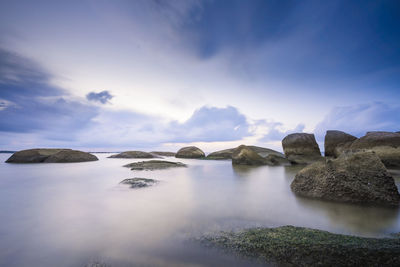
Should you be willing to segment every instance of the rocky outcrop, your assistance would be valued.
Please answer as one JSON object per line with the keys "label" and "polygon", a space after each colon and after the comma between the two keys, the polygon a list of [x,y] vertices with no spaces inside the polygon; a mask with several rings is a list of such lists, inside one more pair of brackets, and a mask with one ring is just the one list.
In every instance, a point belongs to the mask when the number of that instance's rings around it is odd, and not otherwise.
{"label": "rocky outcrop", "polygon": [[285,158],[285,156],[284,154],[274,150],[267,148],[256,146],[247,146],[254,151],[262,157],[266,158],[267,156],[272,155],[276,155],[274,156]]}
{"label": "rocky outcrop", "polygon": [[329,130],[326,132],[324,145],[325,149],[325,156],[328,157],[338,157],[344,150],[348,149],[351,145],[357,139],[356,137],[341,131],[333,130]]}
{"label": "rocky outcrop", "polygon": [[250,148],[244,145],[242,145],[235,149],[232,155],[232,164],[237,165],[267,165],[266,159],[257,154],[257,153]]}
{"label": "rocky outcrop", "polygon": [[384,146],[394,147],[395,148],[400,147],[400,133],[378,131],[376,132],[369,132],[364,136],[353,142],[350,148],[354,150],[355,149],[371,149],[375,147]]}
{"label": "rocky outcrop", "polygon": [[209,154],[206,158],[209,159],[219,160],[224,159],[232,159],[232,155],[234,151],[237,148],[229,148],[231,149],[227,149],[214,152]]}
{"label": "rocky outcrop", "polygon": [[188,146],[190,147],[185,147],[180,149],[176,154],[175,157],[178,158],[203,158],[205,157],[205,153],[200,149],[194,146]]}
{"label": "rocky outcrop", "polygon": [[223,249],[245,257],[253,257],[264,263],[268,266],[373,266],[400,266],[400,240],[399,236],[391,238],[370,238],[336,234],[320,230],[300,227],[288,226],[284,226],[276,228],[256,228],[233,232],[224,232],[214,235],[204,236],[198,240],[207,247],[215,247]]}
{"label": "rocky outcrop", "polygon": [[176,153],[175,152],[171,152],[157,151],[153,151],[149,153],[160,156],[173,157],[174,157]]}
{"label": "rocky outcrop", "polygon": [[126,184],[130,186],[130,188],[139,188],[148,187],[154,185],[160,181],[158,181],[153,179],[143,178],[127,178],[129,179],[125,179],[119,183],[122,184]]}
{"label": "rocky outcrop", "polygon": [[393,178],[387,171],[384,165],[374,152],[358,152],[356,153],[343,153],[339,158],[332,160],[327,160],[324,162],[317,162],[306,167],[297,174],[291,185],[291,188],[297,195],[327,200],[354,203],[399,206],[400,196]]}
{"label": "rocky outcrop", "polygon": [[348,151],[356,152],[361,150],[364,151],[372,151],[376,153],[376,154],[388,168],[396,168],[400,167],[400,134],[391,132],[368,132],[366,135],[357,140],[353,142]]}
{"label": "rocky outcrop", "polygon": [[179,167],[187,167],[187,165],[180,162],[174,162],[159,160],[150,160],[148,161],[136,162],[125,165],[123,167],[131,168],[131,170],[156,170],[172,168]]}
{"label": "rocky outcrop", "polygon": [[76,150],[68,149],[27,149],[29,150],[24,150],[16,152],[5,162],[10,163],[71,163],[80,162],[95,161],[99,159],[97,157],[89,153]]}
{"label": "rocky outcrop", "polygon": [[287,136],[282,140],[282,145],[286,158],[293,163],[298,164],[306,164],[314,162],[322,159],[319,147],[316,141],[314,134],[302,133],[295,133]]}
{"label": "rocky outcrop", "polygon": [[109,158],[157,158],[158,156],[152,154],[147,152],[139,151],[127,151],[114,155],[107,157]]}

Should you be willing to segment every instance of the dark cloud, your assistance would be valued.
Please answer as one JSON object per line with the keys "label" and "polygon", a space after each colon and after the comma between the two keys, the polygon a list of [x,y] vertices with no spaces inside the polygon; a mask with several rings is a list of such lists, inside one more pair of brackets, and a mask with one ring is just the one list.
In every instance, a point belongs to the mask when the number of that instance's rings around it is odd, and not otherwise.
{"label": "dark cloud", "polygon": [[34,62],[28,59],[7,51],[0,49],[0,98],[1,102],[0,115],[0,132],[28,133],[39,132],[48,139],[60,139],[71,140],[79,130],[87,126],[98,112],[96,107],[83,104],[77,101],[68,100],[67,95],[62,89],[52,86],[49,82],[51,75],[44,70]]}
{"label": "dark cloud", "polygon": [[98,93],[94,92],[90,92],[90,93],[86,95],[86,98],[90,101],[103,103],[102,104],[110,103],[108,102],[114,97],[106,90],[103,91]]}
{"label": "dark cloud", "polygon": [[400,131],[400,105],[390,105],[380,102],[375,102],[373,103],[363,104],[351,106],[333,108],[327,116],[316,127],[315,131],[318,139],[323,141],[326,130],[341,130],[359,137],[364,135],[368,131]]}

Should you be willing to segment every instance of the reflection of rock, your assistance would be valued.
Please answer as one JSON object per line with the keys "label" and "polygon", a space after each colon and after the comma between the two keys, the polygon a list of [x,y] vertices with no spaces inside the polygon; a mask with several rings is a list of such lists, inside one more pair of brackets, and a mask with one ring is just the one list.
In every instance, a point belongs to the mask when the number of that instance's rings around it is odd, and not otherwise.
{"label": "reflection of rock", "polygon": [[395,184],[393,179],[387,171],[385,167],[377,156],[371,152],[357,152],[359,153],[343,154],[338,158],[334,160],[328,160],[325,162],[317,162],[304,168],[297,174],[291,185],[292,190],[298,195],[335,201],[357,203],[367,203],[396,206],[399,205],[400,195]]}
{"label": "reflection of rock", "polygon": [[175,156],[176,153],[175,152],[171,152],[157,151],[153,151],[149,153],[161,156],[171,157]]}
{"label": "reflection of rock", "polygon": [[185,147],[180,149],[175,155],[176,158],[201,158],[205,157],[205,153],[200,149],[194,146],[188,146],[190,147]]}
{"label": "reflection of rock", "polygon": [[257,228],[249,229],[238,232],[223,232],[216,235],[202,237],[200,240],[203,244],[216,246],[222,248],[247,256],[251,256],[268,263],[273,262],[283,266],[400,266],[400,237],[388,238],[369,238],[335,234],[329,232],[308,228],[289,226],[282,226],[275,228]]}
{"label": "reflection of rock", "polygon": [[158,157],[150,153],[141,151],[126,151],[115,155],[113,155],[108,158],[153,158]]}
{"label": "reflection of rock", "polygon": [[286,136],[282,141],[282,145],[286,158],[290,161],[294,163],[301,164],[306,164],[314,162],[322,159],[318,144],[317,143],[314,134],[300,133],[296,133]]}
{"label": "reflection of rock", "polygon": [[[349,229],[355,233],[365,235],[373,235],[379,234],[396,225],[398,214],[399,216],[399,209],[394,209],[390,207],[377,207],[354,205],[345,203],[331,202],[316,199],[302,198],[297,198],[298,204],[307,209],[312,209],[312,213],[321,213],[327,216],[332,225],[343,226],[340,228]],[[379,220],[375,219],[379,217]]]}
{"label": "reflection of rock", "polygon": [[73,163],[78,162],[97,161],[98,159],[97,157],[89,153],[76,150],[66,149],[27,149],[29,150],[24,150],[16,152],[5,162],[10,163]]}
{"label": "reflection of rock", "polygon": [[330,157],[338,157],[344,149],[348,148],[351,146],[352,142],[356,140],[357,138],[351,135],[341,131],[331,130],[326,131],[324,146],[325,146],[325,156]]}
{"label": "reflection of rock", "polygon": [[123,184],[127,184],[130,185],[131,188],[141,188],[151,186],[157,183],[158,181],[153,179],[143,178],[127,178],[129,179],[125,179],[119,183]]}
{"label": "reflection of rock", "polygon": [[180,162],[174,162],[159,160],[150,160],[148,161],[144,161],[131,163],[123,166],[126,167],[131,168],[131,170],[155,170],[171,168],[178,167],[186,167],[187,165]]}

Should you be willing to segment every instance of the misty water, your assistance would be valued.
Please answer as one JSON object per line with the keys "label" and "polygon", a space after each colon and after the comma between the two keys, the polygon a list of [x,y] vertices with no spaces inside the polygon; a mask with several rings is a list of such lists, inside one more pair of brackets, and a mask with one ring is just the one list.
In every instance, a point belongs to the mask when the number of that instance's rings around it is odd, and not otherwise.
{"label": "misty water", "polygon": [[[338,233],[366,236],[384,236],[394,232],[400,232],[400,214],[398,209],[369,207],[326,202],[296,197],[290,190],[290,184],[300,167],[233,167],[230,161],[217,161],[165,158],[169,160],[185,162],[189,167],[155,171],[132,171],[122,165],[140,160],[107,158],[108,154],[96,154],[100,160],[95,162],[59,164],[9,164],[3,163],[11,154],[0,154],[0,266],[84,266],[89,263],[99,262],[114,266],[186,266],[190,265],[203,266],[247,266],[256,264],[217,250],[204,248],[191,240],[202,235],[228,230],[238,230],[251,227],[273,227],[287,225],[310,227]],[[162,182],[149,188],[133,189],[118,183],[124,179],[135,177],[153,178]],[[400,173],[394,172],[398,186]]]}

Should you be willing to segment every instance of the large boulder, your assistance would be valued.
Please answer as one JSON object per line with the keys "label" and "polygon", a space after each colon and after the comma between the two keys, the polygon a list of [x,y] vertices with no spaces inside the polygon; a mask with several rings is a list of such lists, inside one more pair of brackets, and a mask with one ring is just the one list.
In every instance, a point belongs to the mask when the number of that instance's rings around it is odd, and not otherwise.
{"label": "large boulder", "polygon": [[206,158],[209,159],[219,160],[222,159],[231,159],[234,151],[237,148],[232,148],[228,149],[222,150],[214,152],[208,154]]}
{"label": "large boulder", "polygon": [[175,155],[176,158],[203,158],[205,157],[205,153],[200,149],[194,146],[190,146],[188,147],[184,147],[179,150]]}
{"label": "large boulder", "polygon": [[111,158],[155,158],[159,156],[146,152],[140,151],[139,151],[128,151],[113,155],[108,157]]}
{"label": "large boulder", "polygon": [[232,164],[237,165],[267,165],[266,159],[257,154],[257,153],[247,146],[243,145],[241,145],[235,149],[232,155]]}
{"label": "large boulder", "polygon": [[65,163],[80,162],[95,161],[99,159],[97,157],[89,153],[76,150],[66,149],[27,149],[29,150],[24,150],[16,152],[5,162],[10,163]]}
{"label": "large boulder", "polygon": [[298,164],[306,164],[314,162],[322,159],[319,147],[316,141],[314,134],[302,133],[293,133],[285,137],[282,141],[282,145],[286,158],[293,163]]}
{"label": "large boulder", "polygon": [[357,140],[353,142],[349,149],[351,151],[357,151],[361,150],[368,151],[374,151],[379,158],[381,159],[385,166],[390,168],[395,167],[400,167],[400,133],[388,132],[368,132],[366,135]]}
{"label": "large boulder", "polygon": [[346,149],[350,147],[353,142],[358,139],[356,137],[341,131],[333,130],[329,130],[326,132],[324,145],[325,149],[325,156],[328,157],[337,157]]}
{"label": "large boulder", "polygon": [[353,149],[369,149],[380,146],[388,146],[393,147],[395,148],[400,147],[400,133],[390,132],[377,131],[375,132],[369,132],[364,136],[353,142],[350,148]]}
{"label": "large boulder", "polygon": [[372,152],[359,152],[355,153],[344,153],[337,159],[314,163],[301,170],[295,177],[290,187],[297,195],[327,200],[343,202],[369,204],[376,204],[394,206],[399,206],[400,196],[393,178],[388,172],[378,156]]}

